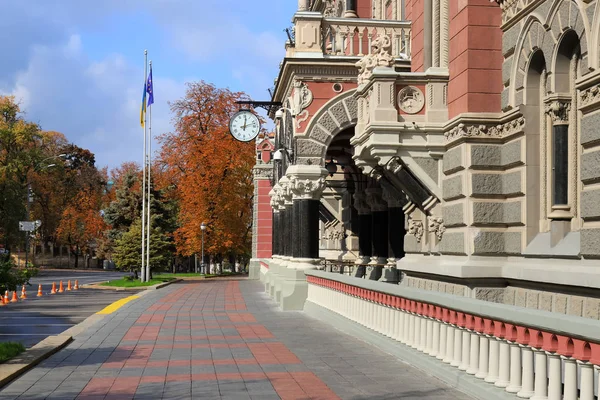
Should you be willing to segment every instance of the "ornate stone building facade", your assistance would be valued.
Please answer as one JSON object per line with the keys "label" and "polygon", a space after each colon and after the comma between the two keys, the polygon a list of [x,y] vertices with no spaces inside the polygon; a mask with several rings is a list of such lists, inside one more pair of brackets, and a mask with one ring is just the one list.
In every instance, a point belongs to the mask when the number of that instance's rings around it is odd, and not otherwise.
{"label": "ornate stone building facade", "polygon": [[265,281],[268,290],[284,309],[302,308],[307,289],[303,270],[321,268],[324,259],[355,276],[459,296],[600,320],[600,2],[596,0],[299,0],[293,40],[286,43],[286,55],[276,82],[273,100],[283,103],[282,109],[270,116],[277,122],[276,160],[256,167],[258,195],[255,215],[255,235],[268,202],[272,216],[272,255],[255,253],[251,275]]}

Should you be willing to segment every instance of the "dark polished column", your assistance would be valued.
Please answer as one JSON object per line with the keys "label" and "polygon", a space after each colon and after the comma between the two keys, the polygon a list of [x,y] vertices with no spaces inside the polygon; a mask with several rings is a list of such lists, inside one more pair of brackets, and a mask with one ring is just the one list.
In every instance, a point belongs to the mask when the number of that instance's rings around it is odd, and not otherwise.
{"label": "dark polished column", "polygon": [[285,257],[287,254],[287,242],[286,238],[287,224],[287,209],[284,207],[280,207],[279,214],[280,216],[279,225],[280,255]]}
{"label": "dark polished column", "polygon": [[387,263],[388,249],[388,221],[387,204],[383,199],[383,193],[381,188],[370,188],[366,190],[367,194],[367,200],[372,213],[372,255],[369,264],[372,268],[369,279],[374,280],[379,280],[382,275],[383,266]]}
{"label": "dark polished column", "polygon": [[353,203],[358,215],[358,230],[359,258],[354,262],[357,266],[355,276],[358,277],[364,277],[366,273],[366,266],[370,261],[372,254],[372,219],[371,210],[368,204],[364,191],[357,191],[354,195]]}
{"label": "dark polished column", "polygon": [[394,265],[396,260],[403,258],[405,256],[404,247],[404,238],[406,233],[405,224],[405,216],[402,208],[394,207],[388,209],[388,250],[389,260],[394,259]]}
{"label": "dark polished column", "polygon": [[568,125],[563,124],[553,126],[553,182],[553,205],[568,205],[568,160],[569,156],[568,133]]}
{"label": "dark polished column", "polygon": [[278,255],[280,255],[279,244],[279,229],[280,231],[279,224],[279,210],[274,210],[273,212],[272,225],[272,250],[273,256]]}
{"label": "dark polished column", "polygon": [[296,210],[298,221],[298,225],[296,241],[297,252],[294,258],[305,259],[319,259],[319,239],[318,235],[319,229],[319,200],[307,199],[294,199],[294,209]]}
{"label": "dark polished column", "polygon": [[291,202],[288,204],[286,201],[286,217],[287,221],[286,222],[287,228],[285,233],[286,243],[287,241],[286,256],[289,257],[293,257],[293,251],[294,229],[294,222],[293,203]]}

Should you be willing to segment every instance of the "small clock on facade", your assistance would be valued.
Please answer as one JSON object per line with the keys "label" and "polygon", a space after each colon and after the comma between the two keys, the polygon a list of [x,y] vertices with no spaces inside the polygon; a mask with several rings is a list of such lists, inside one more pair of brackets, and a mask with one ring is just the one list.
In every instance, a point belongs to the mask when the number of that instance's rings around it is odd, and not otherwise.
{"label": "small clock on facade", "polygon": [[230,132],[233,136],[236,139],[243,142],[248,142],[256,138],[260,131],[260,122],[257,116],[252,112],[248,110],[242,110],[234,114],[229,123]]}

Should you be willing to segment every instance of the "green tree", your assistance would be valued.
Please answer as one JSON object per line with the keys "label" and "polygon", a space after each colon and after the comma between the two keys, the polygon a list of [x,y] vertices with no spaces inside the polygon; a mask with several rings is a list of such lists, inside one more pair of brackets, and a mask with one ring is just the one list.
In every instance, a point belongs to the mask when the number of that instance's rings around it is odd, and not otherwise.
{"label": "green tree", "polygon": [[[139,269],[141,262],[141,219],[136,219],[128,231],[124,233],[116,242],[113,255],[113,259],[119,269],[129,271]],[[159,227],[155,227],[151,229],[150,242],[150,263],[152,271],[161,271],[168,268],[171,259],[173,247],[172,240]]]}

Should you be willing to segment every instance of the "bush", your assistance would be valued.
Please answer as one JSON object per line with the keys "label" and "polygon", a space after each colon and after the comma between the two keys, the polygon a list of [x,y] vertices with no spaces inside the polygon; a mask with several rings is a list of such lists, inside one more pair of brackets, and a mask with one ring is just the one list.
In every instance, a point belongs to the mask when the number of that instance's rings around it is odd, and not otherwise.
{"label": "bush", "polygon": [[38,269],[28,266],[24,268],[18,268],[12,258],[7,255],[0,255],[0,292],[3,293],[7,290],[13,291],[18,289],[21,286],[25,284],[29,284],[29,280],[38,274]]}

